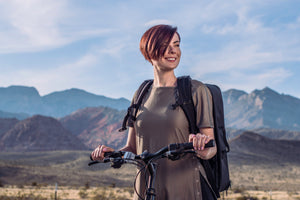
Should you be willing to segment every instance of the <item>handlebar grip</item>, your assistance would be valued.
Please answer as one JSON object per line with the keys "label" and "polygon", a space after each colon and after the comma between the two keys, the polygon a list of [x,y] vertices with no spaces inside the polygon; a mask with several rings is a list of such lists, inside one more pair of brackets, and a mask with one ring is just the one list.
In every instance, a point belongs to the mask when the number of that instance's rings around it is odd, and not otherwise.
{"label": "handlebar grip", "polygon": [[[185,150],[194,149],[193,144],[192,142],[188,143],[178,143],[170,144],[168,148],[168,150],[170,150],[181,149],[181,148]],[[215,146],[215,142],[214,140],[210,140],[205,146],[205,148],[213,147]]]}
{"label": "handlebar grip", "polygon": [[124,152],[120,151],[113,151],[111,152],[106,152],[104,153],[104,157],[115,158],[122,157],[124,154]]}
{"label": "handlebar grip", "polygon": [[[216,146],[215,145],[215,141],[214,140],[210,140],[206,145],[205,143],[205,148],[208,148]],[[191,142],[189,143],[185,143],[183,147],[185,149],[193,149],[193,143]]]}
{"label": "handlebar grip", "polygon": [[215,140],[210,140],[205,146],[205,148],[214,147],[215,145]]}
{"label": "handlebar grip", "polygon": [[104,157],[108,157],[112,156],[114,152],[105,152],[104,155]]}

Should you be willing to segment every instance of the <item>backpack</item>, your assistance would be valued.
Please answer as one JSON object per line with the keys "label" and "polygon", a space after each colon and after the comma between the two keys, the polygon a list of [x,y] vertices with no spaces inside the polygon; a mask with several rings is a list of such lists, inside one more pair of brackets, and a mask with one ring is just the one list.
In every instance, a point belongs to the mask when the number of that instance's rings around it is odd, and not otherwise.
{"label": "backpack", "polygon": [[[219,199],[220,196],[220,192],[227,190],[231,186],[229,175],[229,170],[228,165],[227,154],[230,150],[228,142],[226,137],[226,133],[224,121],[224,115],[222,95],[220,88],[218,86],[209,84],[205,84],[210,91],[212,96],[213,111],[214,125],[214,132],[215,142],[217,146],[217,152],[215,156],[209,160],[205,160],[199,159],[203,166],[206,172],[208,180],[214,192]],[[199,129],[196,124],[196,110],[192,99],[191,82],[191,78],[188,76],[177,77],[176,97],[176,103],[171,106],[175,109],[178,105],[182,108],[187,118],[189,125],[189,129],[190,133],[198,133]],[[128,123],[132,123],[136,120],[136,116],[139,108],[145,95],[148,91],[154,80],[145,80],[140,86],[137,91],[137,94],[131,105],[128,109],[123,121],[122,128],[118,131],[123,131],[127,129],[126,127]]]}

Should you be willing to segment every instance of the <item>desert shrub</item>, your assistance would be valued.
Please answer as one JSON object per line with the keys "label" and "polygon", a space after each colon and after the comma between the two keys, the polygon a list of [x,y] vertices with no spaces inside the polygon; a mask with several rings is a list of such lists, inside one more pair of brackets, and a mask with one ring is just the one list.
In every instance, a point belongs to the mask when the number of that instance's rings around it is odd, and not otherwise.
{"label": "desert shrub", "polygon": [[102,193],[101,194],[97,194],[90,199],[93,200],[100,200],[98,199],[105,200],[130,200],[124,197],[118,197],[114,195],[110,196],[109,194],[108,196]]}
{"label": "desert shrub", "polygon": [[0,196],[0,200],[47,200],[47,198],[40,196],[42,195],[26,194],[21,194],[19,192],[17,196]]}
{"label": "desert shrub", "polygon": [[130,192],[128,193],[132,194],[134,193],[134,189],[131,187],[127,187],[123,189],[125,193],[126,192]]}
{"label": "desert shrub", "polygon": [[78,194],[81,198],[85,198],[89,195],[88,194],[86,190],[80,190],[78,193]]}
{"label": "desert shrub", "polygon": [[97,199],[105,200],[109,200],[109,198],[107,196],[105,188],[104,190],[98,191],[96,191],[94,195],[91,199],[92,200],[99,200]]}
{"label": "desert shrub", "polygon": [[244,188],[236,187],[238,188],[234,188],[232,189],[233,193],[244,193],[245,191],[245,189]]}
{"label": "desert shrub", "polygon": [[111,183],[109,186],[109,187],[114,188],[116,187],[116,184],[115,183]]}
{"label": "desert shrub", "polygon": [[38,186],[37,182],[32,182],[31,186]]}
{"label": "desert shrub", "polygon": [[243,196],[241,197],[237,197],[236,200],[260,200],[256,197],[247,196]]}
{"label": "desert shrub", "polygon": [[85,189],[89,189],[90,187],[89,182],[86,182],[85,185]]}
{"label": "desert shrub", "polygon": [[[57,195],[55,197],[55,194],[51,193],[50,195],[50,199],[53,200],[51,199],[57,200],[61,200],[61,197]],[[62,196],[63,196],[63,195],[62,194]]]}

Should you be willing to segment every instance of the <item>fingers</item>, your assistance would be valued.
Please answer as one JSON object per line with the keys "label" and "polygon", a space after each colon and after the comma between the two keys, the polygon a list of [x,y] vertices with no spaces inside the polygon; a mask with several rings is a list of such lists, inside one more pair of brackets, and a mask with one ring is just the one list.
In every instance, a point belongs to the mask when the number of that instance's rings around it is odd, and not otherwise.
{"label": "fingers", "polygon": [[198,133],[199,134],[194,135],[196,134],[190,134],[189,137],[189,142],[193,142],[194,149],[197,150],[204,150],[205,146],[209,141],[210,140],[209,136],[208,136],[204,134]]}
{"label": "fingers", "polygon": [[106,152],[110,152],[115,150],[111,148],[104,145],[99,145],[91,154],[92,159],[95,160],[103,160],[104,158],[104,153]]}

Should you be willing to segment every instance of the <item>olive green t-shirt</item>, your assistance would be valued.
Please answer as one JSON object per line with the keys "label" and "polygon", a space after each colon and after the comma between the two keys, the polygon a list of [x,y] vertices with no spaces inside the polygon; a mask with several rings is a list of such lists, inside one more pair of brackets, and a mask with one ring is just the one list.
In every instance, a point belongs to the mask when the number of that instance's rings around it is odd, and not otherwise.
{"label": "olive green t-shirt", "polygon": [[[180,107],[173,109],[171,104],[175,104],[175,87],[151,87],[149,91],[145,96],[136,117],[134,124],[136,135],[136,146],[137,154],[141,154],[145,149],[153,153],[166,146],[171,143],[181,143],[188,142],[189,132],[188,122],[184,113]],[[200,171],[205,176],[203,168],[199,161],[195,156],[190,154],[179,160],[174,161],[166,159],[160,159],[156,161],[157,165],[157,171],[155,184],[156,198],[158,200],[202,200],[200,178]],[[213,127],[212,102],[211,95],[208,88],[200,81],[192,80],[192,94],[195,107],[197,110],[197,124],[199,128]],[[144,195],[145,189],[145,181],[144,172],[138,177],[136,186],[139,194]],[[136,195],[134,199],[139,199]]]}

